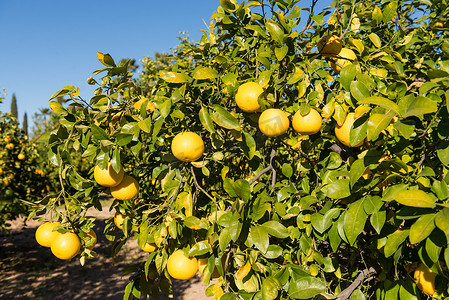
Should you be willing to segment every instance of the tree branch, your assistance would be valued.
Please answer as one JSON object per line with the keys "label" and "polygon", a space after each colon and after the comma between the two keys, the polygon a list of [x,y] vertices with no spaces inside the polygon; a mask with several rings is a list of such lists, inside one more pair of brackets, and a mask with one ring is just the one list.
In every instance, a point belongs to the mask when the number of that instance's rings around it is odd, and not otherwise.
{"label": "tree branch", "polygon": [[364,270],[360,272],[356,279],[353,281],[354,282],[337,295],[337,300],[345,300],[349,299],[353,292],[364,282],[365,278],[373,274],[377,273],[377,271],[372,267],[369,268]]}

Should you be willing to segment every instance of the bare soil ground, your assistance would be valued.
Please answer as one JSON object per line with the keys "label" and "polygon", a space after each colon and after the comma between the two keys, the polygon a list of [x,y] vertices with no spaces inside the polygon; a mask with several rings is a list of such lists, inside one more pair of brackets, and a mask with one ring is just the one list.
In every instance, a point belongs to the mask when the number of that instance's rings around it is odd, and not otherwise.
{"label": "bare soil ground", "polygon": [[[32,220],[25,223],[23,218],[11,222],[12,230],[9,235],[0,235],[0,299],[102,299],[108,300],[123,299],[124,290],[128,280],[128,275],[123,274],[126,267],[134,263],[145,261],[148,254],[140,250],[134,240],[128,242],[113,263],[110,253],[111,242],[107,240],[102,234],[104,227],[104,221],[112,217],[113,213],[104,208],[102,212],[92,211],[91,214],[97,218],[95,230],[98,237],[98,242],[94,249],[98,256],[87,260],[85,266],[80,265],[79,260],[75,258],[69,261],[64,261],[54,257],[50,250],[37,244],[34,235],[36,229],[40,224]],[[191,300],[201,300],[214,299],[205,296],[205,288],[198,273],[195,278],[188,281],[173,281],[174,299]],[[159,299],[165,300],[167,297],[160,295]]]}

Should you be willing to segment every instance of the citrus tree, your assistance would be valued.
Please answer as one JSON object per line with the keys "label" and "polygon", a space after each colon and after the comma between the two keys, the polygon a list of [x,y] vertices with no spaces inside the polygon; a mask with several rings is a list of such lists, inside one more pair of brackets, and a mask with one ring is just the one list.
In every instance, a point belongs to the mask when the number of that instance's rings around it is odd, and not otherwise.
{"label": "citrus tree", "polygon": [[[169,64],[135,78],[124,59],[117,65],[109,54],[96,53],[102,65],[87,82],[97,86],[94,97],[87,100],[80,97],[78,88],[68,85],[52,96],[70,96],[70,105],[64,107],[53,101],[49,104],[60,117],[59,126],[51,134],[49,141],[49,158],[59,169],[61,193],[36,207],[53,213],[49,219],[61,221],[58,232],[74,232],[80,239],[81,264],[94,253],[90,248],[94,238],[85,238],[95,220],[84,216],[89,207],[101,208],[100,194],[111,193],[116,216],[107,222],[105,233],[112,242],[114,255],[133,237],[143,250],[149,252],[147,260],[135,268],[125,289],[125,298],[171,293],[171,278],[189,280],[199,269],[210,296],[221,299],[305,299],[318,297],[330,299],[418,299],[430,296],[447,298],[449,254],[447,236],[449,232],[448,177],[449,152],[448,83],[449,74],[448,1],[403,0],[333,1],[329,7],[318,10],[316,1],[306,8],[297,0],[264,0],[238,3],[234,0],[222,0],[198,44],[184,40],[175,50]],[[77,152],[92,165],[87,176],[81,176],[72,157]],[[55,210],[61,203],[66,210]]]}
{"label": "citrus tree", "polygon": [[1,113],[0,116],[0,230],[6,230],[9,225],[6,221],[12,220],[21,215],[23,216],[28,215],[28,207],[27,203],[32,203],[43,198],[51,188],[51,183],[55,180],[48,175],[47,170],[48,162],[40,158],[36,145],[28,139],[23,130],[19,128],[18,120],[9,113]]}

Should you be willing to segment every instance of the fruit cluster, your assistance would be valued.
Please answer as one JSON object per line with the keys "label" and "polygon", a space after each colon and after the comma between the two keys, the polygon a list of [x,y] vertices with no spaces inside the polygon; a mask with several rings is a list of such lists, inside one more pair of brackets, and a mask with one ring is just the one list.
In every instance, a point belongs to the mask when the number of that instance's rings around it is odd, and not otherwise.
{"label": "fruit cluster", "polygon": [[[82,246],[81,241],[77,234],[65,231],[60,222],[45,222],[38,227],[35,233],[36,241],[42,246],[50,248],[52,253],[58,258],[65,260],[71,259],[81,252]],[[87,233],[81,232],[83,241],[87,249],[92,250],[96,244],[97,238],[95,233],[92,229]],[[57,231],[60,230],[65,233]]]}

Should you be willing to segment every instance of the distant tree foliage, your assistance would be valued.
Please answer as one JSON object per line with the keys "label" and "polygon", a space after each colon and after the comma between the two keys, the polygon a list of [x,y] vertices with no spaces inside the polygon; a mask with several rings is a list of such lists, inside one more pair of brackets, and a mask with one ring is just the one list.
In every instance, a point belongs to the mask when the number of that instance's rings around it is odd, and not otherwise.
{"label": "distant tree foliage", "polygon": [[23,117],[23,121],[22,128],[26,136],[27,134],[28,136],[28,126],[27,113],[25,112]]}
{"label": "distant tree foliage", "polygon": [[10,111],[13,117],[15,117],[17,119],[18,116],[17,101],[15,94],[12,95],[11,107],[11,111]]}

